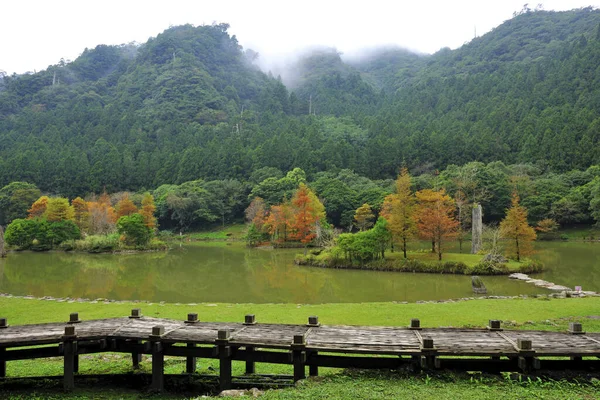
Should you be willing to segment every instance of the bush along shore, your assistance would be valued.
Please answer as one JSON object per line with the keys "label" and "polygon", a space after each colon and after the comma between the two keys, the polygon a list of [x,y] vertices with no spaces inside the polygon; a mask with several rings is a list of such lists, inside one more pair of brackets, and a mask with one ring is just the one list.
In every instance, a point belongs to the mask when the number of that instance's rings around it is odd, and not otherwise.
{"label": "bush along shore", "polygon": [[427,273],[460,274],[465,275],[509,275],[516,272],[527,274],[536,273],[543,271],[543,266],[539,261],[528,259],[516,262],[503,259],[499,260],[480,255],[462,254],[447,254],[448,260],[442,261],[431,259],[428,254],[414,253],[408,258],[403,258],[400,253],[394,253],[384,258],[366,261],[356,260],[350,260],[344,257],[339,257],[334,248],[333,250],[314,250],[305,255],[301,254],[296,255],[294,262],[298,265],[312,266],[324,268],[357,269],[380,271]]}

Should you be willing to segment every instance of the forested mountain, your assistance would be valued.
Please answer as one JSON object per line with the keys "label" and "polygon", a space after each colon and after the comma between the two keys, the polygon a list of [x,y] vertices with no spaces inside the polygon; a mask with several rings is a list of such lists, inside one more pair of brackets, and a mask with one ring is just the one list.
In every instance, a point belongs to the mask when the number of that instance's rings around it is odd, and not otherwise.
{"label": "forested mountain", "polygon": [[0,188],[15,180],[34,183],[43,191],[73,197],[91,192],[150,189],[197,180],[231,179],[250,181],[255,171],[265,171],[265,166],[283,172],[299,167],[312,178],[325,170],[333,175],[345,168],[372,179],[393,179],[404,162],[414,174],[444,169],[447,165],[474,162],[535,163],[543,171],[563,172],[575,168],[584,170],[600,161],[600,11],[589,8],[564,12],[531,11],[527,9],[484,36],[475,39],[456,50],[444,49],[433,55],[419,55],[398,49],[373,50],[361,58],[347,60],[335,50],[320,50],[300,59],[294,69],[296,80],[287,88],[279,78],[263,72],[254,64],[257,53],[242,49],[225,24],[194,27],[189,25],[170,28],[142,45],[100,46],[86,50],[73,62],[62,61],[38,73],[0,77]]}

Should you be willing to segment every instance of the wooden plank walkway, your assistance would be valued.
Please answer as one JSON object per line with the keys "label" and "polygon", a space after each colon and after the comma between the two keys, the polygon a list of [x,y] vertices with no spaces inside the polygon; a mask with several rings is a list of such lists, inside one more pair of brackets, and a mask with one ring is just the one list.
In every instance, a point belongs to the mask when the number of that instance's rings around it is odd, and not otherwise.
{"label": "wooden plank walkway", "polygon": [[304,379],[308,365],[310,375],[318,375],[318,367],[396,368],[408,365],[415,369],[428,368],[445,368],[490,371],[519,371],[530,372],[537,369],[570,369],[600,371],[600,333],[584,333],[581,324],[571,323],[569,332],[521,331],[502,330],[499,321],[492,320],[486,329],[421,328],[419,320],[413,319],[407,327],[347,326],[320,325],[317,317],[312,316],[306,325],[263,324],[257,323],[254,315],[247,315],[243,323],[199,322],[197,314],[189,313],[187,320],[175,320],[144,317],[139,309],[133,309],[130,317],[84,321],[80,321],[77,313],[70,314],[69,322],[11,326],[6,319],[0,318],[0,377],[6,377],[6,361],[50,357],[64,357],[64,385],[67,390],[74,388],[74,375],[78,370],[78,354],[101,352],[122,352],[131,354],[134,368],[139,366],[142,354],[152,354],[152,388],[159,391],[164,389],[164,356],[186,357],[186,372],[195,373],[197,357],[219,359],[219,380],[221,389],[231,387],[231,364],[233,360],[246,361],[246,374],[255,373],[255,362],[293,364],[294,380]]}

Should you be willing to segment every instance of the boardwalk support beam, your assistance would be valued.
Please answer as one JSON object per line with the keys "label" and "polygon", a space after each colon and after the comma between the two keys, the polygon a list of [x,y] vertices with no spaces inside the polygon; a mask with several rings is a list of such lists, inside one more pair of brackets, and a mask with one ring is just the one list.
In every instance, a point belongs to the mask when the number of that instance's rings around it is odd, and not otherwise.
{"label": "boardwalk support beam", "polygon": [[231,336],[229,329],[218,330],[216,342],[218,355],[219,359],[219,385],[221,391],[230,389],[232,385],[232,353],[229,344]]}
{"label": "boardwalk support beam", "polygon": [[306,353],[305,349],[306,345],[306,339],[304,334],[300,335],[293,335],[293,341],[291,345],[292,349],[291,354],[291,360],[293,364],[294,372],[294,382],[301,380],[306,378],[305,368],[306,362]]}
{"label": "boardwalk support beam", "polygon": [[[318,365],[314,364],[310,364],[312,365],[309,365],[309,376],[314,377],[318,376],[319,374],[319,369]],[[315,357],[315,359],[318,355],[318,351],[311,351],[310,354],[311,357]]]}
{"label": "boardwalk support beam", "polygon": [[156,392],[160,392],[164,390],[164,358],[163,345],[160,340],[164,333],[164,326],[154,326],[152,329],[152,333],[149,338],[151,342],[152,364],[152,380],[151,389]]}
{"label": "boardwalk support beam", "polygon": [[63,386],[66,391],[74,390],[74,375],[76,371],[77,343],[77,337],[75,331],[75,327],[71,325],[72,326],[66,326],[62,338],[64,365],[64,373]]}

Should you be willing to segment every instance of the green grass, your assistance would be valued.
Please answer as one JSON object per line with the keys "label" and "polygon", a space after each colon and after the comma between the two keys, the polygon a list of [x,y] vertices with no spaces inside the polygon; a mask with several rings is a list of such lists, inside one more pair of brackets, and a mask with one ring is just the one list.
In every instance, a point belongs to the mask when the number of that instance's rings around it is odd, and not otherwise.
{"label": "green grass", "polygon": [[195,305],[128,302],[60,302],[48,300],[0,297],[0,316],[6,317],[11,325],[67,321],[70,313],[79,312],[80,319],[95,319],[128,316],[132,308],[141,308],[144,315],[164,318],[185,319],[188,312],[197,312],[201,321],[242,322],[245,314],[255,314],[258,322],[304,324],[310,315],[318,315],[323,324],[402,326],[408,325],[411,318],[420,318],[424,327],[452,326],[457,327],[485,327],[490,319],[498,319],[511,322],[514,326],[523,326],[528,329],[567,329],[568,322],[576,320],[583,322],[585,331],[600,331],[600,319],[587,319],[588,316],[600,315],[600,297],[559,299],[541,298],[515,299],[486,299],[446,303],[402,304],[398,303],[302,304],[239,304],[203,303]]}
{"label": "green grass", "polygon": [[[7,317],[10,325],[66,321],[71,312],[79,312],[80,319],[92,319],[127,316],[132,308],[141,308],[144,315],[184,320],[188,312],[197,312],[201,321],[242,321],[245,314],[254,313],[260,323],[305,323],[308,315],[318,315],[321,323],[333,324],[406,326],[412,318],[420,318],[424,327],[452,326],[457,327],[484,327],[490,319],[502,319],[510,329],[532,329],[565,331],[570,321],[580,321],[587,332],[600,332],[600,319],[587,317],[600,315],[600,298],[564,299],[533,298],[500,300],[488,299],[447,303],[402,304],[396,303],[329,304],[312,305],[294,304],[204,304],[187,305],[127,302],[74,303],[9,297],[0,297],[0,316]],[[592,383],[581,384],[562,381],[535,381],[522,383],[501,378],[467,374],[455,375],[448,373],[413,376],[402,372],[337,370],[323,368],[321,377],[307,380],[293,388],[267,391],[262,398],[269,399],[357,398],[382,399],[394,398],[449,399],[541,398],[548,399],[594,399],[599,388]],[[61,398],[72,399],[95,398],[118,398],[131,399],[148,397],[147,384],[132,389],[126,384],[107,388],[105,384],[91,379],[68,395],[61,392],[60,381],[27,382],[15,387],[0,383],[0,398]],[[81,374],[131,373],[130,359],[127,355],[107,353],[81,356],[80,365]],[[7,367],[8,377],[62,375],[62,359],[49,359],[8,362]],[[169,387],[167,393],[153,397],[162,399],[195,397],[204,393]],[[257,373],[291,374],[291,366],[258,364]],[[186,368],[184,359],[167,357],[165,373],[179,374]],[[199,372],[215,374],[219,364],[217,360],[201,360]],[[243,363],[234,362],[234,374],[243,374]],[[145,356],[141,372],[150,372],[151,364]]]}
{"label": "green grass", "polygon": [[[442,262],[462,262],[469,267],[473,267],[482,261],[483,256],[479,254],[459,253],[448,252],[442,254]],[[407,254],[408,258],[415,259],[426,262],[438,262],[438,257],[437,253],[433,253],[430,251],[422,251],[420,252],[408,252]],[[509,260],[506,265],[510,271],[518,271],[521,264],[517,261]],[[399,259],[403,258],[403,253],[397,251],[393,253],[389,252],[386,253],[386,259]]]}
{"label": "green grass", "polygon": [[[244,240],[246,229],[247,228],[245,224],[236,224],[232,225],[228,225],[224,227],[218,227],[209,231],[193,232],[183,235],[193,240],[210,241],[222,241],[231,240],[240,241]],[[174,239],[177,240],[178,236],[175,235]]]}

